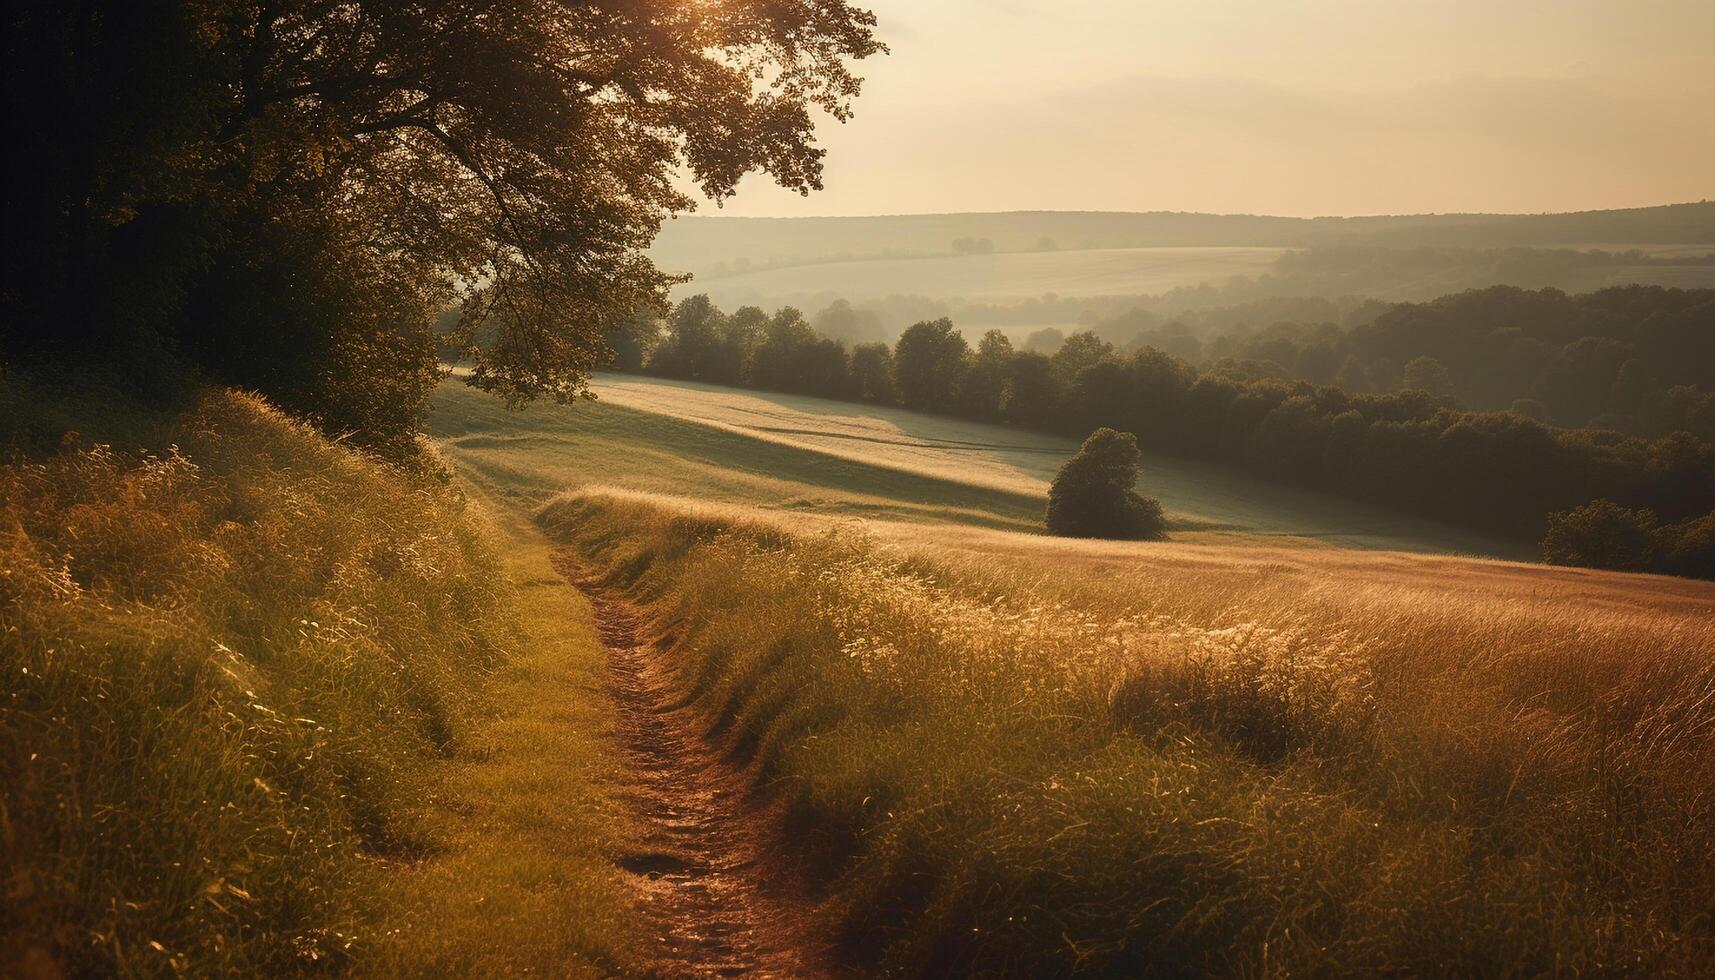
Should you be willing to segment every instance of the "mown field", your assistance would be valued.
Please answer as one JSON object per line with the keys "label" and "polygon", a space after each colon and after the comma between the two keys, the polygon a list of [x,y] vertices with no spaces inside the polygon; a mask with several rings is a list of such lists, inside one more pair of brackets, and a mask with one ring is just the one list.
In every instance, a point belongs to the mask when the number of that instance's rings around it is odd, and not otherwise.
{"label": "mown field", "polygon": [[[1039,531],[1048,482],[1077,446],[1069,439],[894,409],[632,376],[604,375],[593,386],[600,400],[569,407],[544,405],[513,413],[457,385],[444,385],[436,394],[429,430],[472,472],[488,475],[500,493],[530,494],[534,503],[566,488],[601,486],[674,496],[704,503],[755,506],[830,519],[863,518],[935,525],[938,532],[962,526],[1029,532]],[[1178,541],[1280,543],[1532,558],[1532,548],[1314,492],[1273,485],[1220,465],[1165,456],[1146,456],[1141,489],[1163,501]]]}

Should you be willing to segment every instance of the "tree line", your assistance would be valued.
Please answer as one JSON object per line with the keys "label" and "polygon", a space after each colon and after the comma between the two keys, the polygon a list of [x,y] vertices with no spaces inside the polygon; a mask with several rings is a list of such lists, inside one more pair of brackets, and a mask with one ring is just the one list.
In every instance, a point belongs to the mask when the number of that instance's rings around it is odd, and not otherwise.
{"label": "tree line", "polygon": [[788,307],[771,314],[753,306],[725,314],[703,295],[680,302],[662,326],[645,317],[615,327],[610,334],[618,368],[666,377],[890,405],[1083,437],[1101,426],[1132,433],[1145,449],[1238,464],[1270,479],[1322,489],[1476,529],[1535,541],[1544,535],[1549,516],[1601,500],[1647,512],[1667,526],[1715,512],[1715,445],[1686,432],[1648,439],[1605,430],[1556,428],[1516,411],[1466,412],[1446,396],[1417,389],[1368,394],[1302,380],[1244,379],[1198,368],[1152,347],[1126,351],[1088,331],[1072,334],[1053,354],[1017,349],[1005,335],[991,329],[972,345],[948,318],[915,323],[891,346],[872,342],[851,347],[819,334],[800,311]]}
{"label": "tree line", "polygon": [[1095,325],[1102,336],[1133,336],[1137,346],[1152,345],[1190,355],[1211,371],[1243,379],[1303,380],[1361,392],[1413,387],[1454,398],[1464,406],[1485,410],[1509,410],[1556,426],[1610,429],[1638,435],[1662,435],[1684,430],[1715,441],[1715,290],[1622,285],[1575,296],[1553,289],[1531,290],[1500,286],[1448,295],[1428,302],[1366,306],[1341,325],[1329,320],[1276,320],[1262,330],[1236,326],[1200,337],[1177,323],[1139,312]]}

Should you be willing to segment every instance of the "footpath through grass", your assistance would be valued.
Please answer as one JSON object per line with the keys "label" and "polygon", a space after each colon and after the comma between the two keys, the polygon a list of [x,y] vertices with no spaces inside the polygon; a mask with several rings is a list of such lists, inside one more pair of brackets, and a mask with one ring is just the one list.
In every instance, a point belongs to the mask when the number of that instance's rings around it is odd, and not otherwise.
{"label": "footpath through grass", "polygon": [[1323,576],[1313,568],[1155,566],[1143,577],[1026,561],[913,557],[840,532],[805,539],[769,524],[599,494],[565,497],[542,512],[543,523],[656,612],[680,660],[684,695],[785,804],[784,832],[815,873],[827,922],[862,966],[901,974],[1449,976],[1580,975],[1707,976],[1715,971],[1715,864],[1715,617],[1715,589],[1654,607],[1626,576],[1614,576],[1616,601],[1549,598],[1562,588],[1520,567],[1516,586],[1461,592],[1441,574],[1418,581],[1397,555]]}
{"label": "footpath through grass", "polygon": [[217,390],[180,412],[42,399],[16,381],[0,384],[0,440],[7,448],[0,484],[0,975],[264,975],[341,970],[390,976],[541,972],[600,975],[626,971],[636,944],[609,857],[624,824],[606,794],[604,655],[583,604],[549,567],[545,542],[524,522],[495,526],[440,476],[389,469],[289,421],[256,399]]}

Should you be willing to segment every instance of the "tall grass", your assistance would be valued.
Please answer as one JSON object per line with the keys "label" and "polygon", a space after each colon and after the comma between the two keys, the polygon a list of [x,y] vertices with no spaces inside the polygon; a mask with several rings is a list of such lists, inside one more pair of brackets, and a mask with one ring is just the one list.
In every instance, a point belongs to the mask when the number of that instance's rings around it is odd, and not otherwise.
{"label": "tall grass", "polygon": [[1522,578],[1515,592],[1460,596],[1417,585],[1398,556],[1321,580],[1256,571],[1230,576],[1210,562],[1143,581],[1058,565],[909,557],[848,534],[806,539],[728,517],[686,514],[630,498],[566,497],[542,512],[545,526],[597,559],[615,583],[653,605],[680,661],[684,696],[785,800],[786,832],[824,889],[823,909],[860,963],[890,972],[1162,975],[1509,975],[1551,973],[1709,976],[1715,959],[1715,621],[1699,613],[1590,602],[1557,606]]}
{"label": "tall grass", "polygon": [[424,762],[452,754],[482,711],[482,678],[511,648],[507,585],[482,531],[444,480],[387,469],[240,394],[210,392],[186,412],[145,413],[92,404],[38,404],[15,385],[5,391],[12,456],[0,469],[0,863],[0,972],[145,975],[281,973],[337,966],[362,950],[364,918],[386,869],[426,856]]}

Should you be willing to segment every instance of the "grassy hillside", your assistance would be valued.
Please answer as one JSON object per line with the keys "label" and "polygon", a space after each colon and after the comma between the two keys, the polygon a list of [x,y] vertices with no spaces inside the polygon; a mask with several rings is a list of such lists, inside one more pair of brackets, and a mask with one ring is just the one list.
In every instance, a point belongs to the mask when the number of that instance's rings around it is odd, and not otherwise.
{"label": "grassy hillside", "polygon": [[492,400],[451,383],[436,392],[429,428],[464,477],[512,507],[529,512],[571,487],[616,487],[721,505],[766,505],[810,519],[837,520],[866,517],[915,523],[944,522],[1024,530],[1040,519],[1041,502],[1033,494],[961,483],[866,462],[833,457],[664,414],[598,403],[569,406],[542,405],[511,413]]}
{"label": "grassy hillside", "polygon": [[1676,244],[1715,244],[1715,201],[1658,207],[1561,214],[1519,215],[1466,214],[1307,218],[1179,213],[1059,212],[1015,212],[798,218],[681,217],[667,224],[650,252],[665,268],[707,274],[719,263],[791,263],[842,256],[859,257],[945,255],[956,238],[987,238],[1002,252],[1036,249],[1043,238],[1052,239],[1059,249],[1125,249],[1212,246],[1288,248],[1338,244],[1467,246],[1471,247]]}
{"label": "grassy hillside", "polygon": [[1301,552],[1293,563],[1239,549],[1157,544],[1149,557],[1009,534],[1013,550],[947,550],[913,533],[909,552],[857,535],[801,537],[775,514],[736,519],[592,493],[558,500],[542,514],[547,527],[607,569],[612,583],[649,605],[681,665],[676,680],[721,741],[784,799],[783,829],[825,888],[822,913],[861,963],[908,974],[1375,975],[1629,974],[1691,977],[1715,970],[1715,927],[1708,915],[1715,824],[1715,588],[1641,577],[1359,552]]}
{"label": "grassy hillside", "polygon": [[355,968],[388,975],[544,968],[598,976],[626,961],[625,907],[606,854],[622,828],[603,797],[602,703],[589,689],[604,664],[599,643],[523,527],[500,532],[441,478],[392,470],[335,445],[249,396],[212,391],[183,411],[43,400],[15,382],[0,388],[7,461],[0,468],[0,907],[0,973],[11,975],[269,975]]}
{"label": "grassy hillside", "polygon": [[774,307],[781,298],[837,296],[857,301],[897,295],[952,297],[991,302],[1037,298],[1049,293],[1081,297],[1124,296],[1163,293],[1180,287],[1266,273],[1282,250],[1274,248],[1220,247],[1188,247],[1025,252],[829,262],[695,279],[676,288],[676,297],[705,292],[726,309],[749,303]]}
{"label": "grassy hillside", "polygon": [[[1469,289],[1504,284],[1533,288],[1552,287],[1576,293],[1629,284],[1692,288],[1715,287],[1714,244],[1688,250],[1670,245],[1639,248],[1653,254],[1642,261],[1598,257],[1580,262],[1587,252],[1548,253],[1559,260],[1543,269],[1520,268],[1486,251],[1474,252],[1470,261],[1424,260],[1422,269],[1377,269],[1359,261],[1340,273],[1315,274],[1277,263],[1283,254],[1319,256],[1321,252],[1283,253],[1280,249],[1235,247],[1108,249],[831,261],[702,276],[675,288],[677,300],[705,292],[721,307],[796,305],[813,314],[839,298],[878,312],[891,333],[905,328],[893,307],[941,303],[969,327],[1000,320],[1016,334],[1049,325],[1068,332],[1085,327],[1077,318],[1143,308],[1169,313],[1277,296],[1370,297],[1389,300],[1425,300]],[[1020,310],[1061,310],[1065,319],[1019,325]],[[1388,254],[1416,257],[1421,253],[1396,251]]]}
{"label": "grassy hillside", "polygon": [[[429,427],[463,468],[525,504],[538,505],[563,489],[598,485],[729,505],[755,506],[832,520],[857,518],[1032,532],[1040,529],[1048,482],[1077,446],[1067,439],[887,408],[613,374],[597,379],[598,402],[570,406],[537,406],[516,414],[453,383],[437,391]],[[1162,500],[1179,541],[1289,543],[1531,558],[1529,548],[1325,495],[1273,485],[1220,465],[1163,456],[1145,458],[1142,490]]]}

